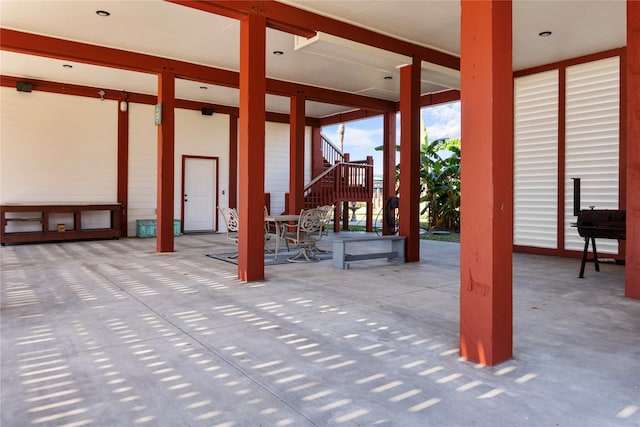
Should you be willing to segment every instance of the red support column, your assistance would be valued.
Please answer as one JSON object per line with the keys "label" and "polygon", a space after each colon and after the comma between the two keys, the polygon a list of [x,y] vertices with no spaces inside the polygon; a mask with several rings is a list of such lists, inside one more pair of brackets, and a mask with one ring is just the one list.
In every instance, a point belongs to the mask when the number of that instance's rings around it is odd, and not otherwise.
{"label": "red support column", "polygon": [[265,132],[266,112],[265,107],[266,85],[266,61],[265,57],[266,39],[266,17],[251,13],[240,20],[240,75],[239,86],[240,90],[239,129],[240,134],[239,149],[239,190],[238,275],[240,280],[251,281],[264,279],[264,213],[263,206],[264,194]]}
{"label": "red support column", "polygon": [[228,199],[228,207],[233,208],[237,208],[238,171],[238,117],[235,115],[229,115],[229,176]]}
{"label": "red support column", "polygon": [[301,94],[297,94],[290,99],[290,163],[289,186],[289,214],[299,214],[304,206],[304,162],[305,111],[305,96]]}
{"label": "red support column", "polygon": [[419,234],[420,145],[420,83],[421,63],[419,59],[414,58],[412,65],[401,68],[400,73],[400,110],[401,118],[400,123],[401,129],[400,158],[399,225],[399,234],[406,237],[405,257],[407,262],[418,262],[420,257]]}
{"label": "red support column", "polygon": [[156,228],[157,232],[156,247],[157,252],[174,252],[174,185],[175,119],[174,115],[175,101],[175,76],[173,72],[165,71],[159,75],[158,84],[158,103],[161,109],[161,122],[157,126],[158,144],[157,219]]}
{"label": "red support column", "polygon": [[461,186],[463,195],[461,199],[461,249],[460,258],[461,280],[460,303],[460,351],[462,356],[471,361],[488,365],[495,365],[512,357],[512,261],[513,207],[513,102],[512,63],[512,1],[493,0],[489,1],[463,0],[461,20],[461,92],[462,126]]}
{"label": "red support column", "polygon": [[117,200],[123,207],[120,214],[121,236],[128,237],[128,217],[127,213],[128,201],[128,159],[129,119],[128,104],[126,98],[122,97],[118,104],[118,135],[117,166]]}
{"label": "red support column", "polygon": [[395,233],[395,227],[391,226],[395,221],[395,210],[387,210],[387,203],[390,198],[396,195],[396,125],[396,112],[391,111],[384,113],[383,132],[383,185],[382,189],[383,199],[383,226],[382,224],[383,235],[390,235]]}
{"label": "red support column", "polygon": [[[366,203],[366,224],[365,226],[366,232],[373,232],[373,198],[371,197]],[[368,165],[371,167],[367,169],[367,174],[366,178],[367,182],[367,188],[371,189],[371,194],[373,194],[374,171],[373,167],[374,161],[372,156],[367,156],[366,160]]]}
{"label": "red support column", "polygon": [[622,89],[626,94],[626,160],[627,164],[626,199],[626,237],[625,288],[625,295],[630,298],[640,299],[640,193],[638,189],[640,185],[640,2],[628,0],[627,5],[627,35],[626,58],[626,89]]}
{"label": "red support column", "polygon": [[312,170],[312,179],[316,177],[321,174],[324,170],[324,161],[322,151],[322,147],[321,128],[316,126],[312,127],[312,142],[311,146]]}

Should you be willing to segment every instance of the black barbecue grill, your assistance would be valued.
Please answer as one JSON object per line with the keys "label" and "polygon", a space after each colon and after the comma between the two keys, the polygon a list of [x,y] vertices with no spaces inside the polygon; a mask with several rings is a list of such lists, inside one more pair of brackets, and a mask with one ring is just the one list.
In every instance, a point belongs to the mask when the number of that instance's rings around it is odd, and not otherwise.
{"label": "black barbecue grill", "polygon": [[[580,210],[580,178],[574,178],[574,213],[577,217],[577,224],[571,224],[577,227],[579,235],[585,239],[585,243],[579,276],[579,278],[583,278],[585,266],[586,262],[594,262],[596,271],[599,271],[599,264],[595,238],[621,240],[626,240],[626,210],[606,210],[598,209]],[[592,246],[593,258],[588,258],[588,251],[590,241]]]}

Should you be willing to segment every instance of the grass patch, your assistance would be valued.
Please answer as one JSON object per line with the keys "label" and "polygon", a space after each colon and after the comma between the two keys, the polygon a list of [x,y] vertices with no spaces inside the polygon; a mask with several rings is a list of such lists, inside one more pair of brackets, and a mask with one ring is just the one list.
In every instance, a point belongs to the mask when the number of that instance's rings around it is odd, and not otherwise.
{"label": "grass patch", "polygon": [[426,240],[431,240],[451,242],[460,243],[460,234],[455,232],[451,232],[448,235],[444,234],[432,234],[432,232],[427,232],[420,235],[420,238]]}
{"label": "grass patch", "polygon": [[[454,232],[450,232],[450,234],[435,234],[431,231],[427,231],[420,234],[420,239],[429,240],[451,242],[460,243],[460,233]],[[360,232],[365,232],[367,228],[363,225],[349,225],[349,231]],[[426,223],[421,223],[421,227],[424,232]],[[332,225],[328,228],[332,230]]]}

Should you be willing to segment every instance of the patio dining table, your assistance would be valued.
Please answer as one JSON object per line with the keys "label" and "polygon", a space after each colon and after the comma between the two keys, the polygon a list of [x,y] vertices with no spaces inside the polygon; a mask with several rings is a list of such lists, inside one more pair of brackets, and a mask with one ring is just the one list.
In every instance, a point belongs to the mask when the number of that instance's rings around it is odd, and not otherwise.
{"label": "patio dining table", "polygon": [[265,222],[273,223],[275,228],[276,233],[276,237],[275,252],[274,259],[277,259],[279,250],[280,240],[285,239],[286,225],[289,223],[294,223],[299,221],[299,215],[289,214],[284,214],[280,215],[269,215],[265,216]]}

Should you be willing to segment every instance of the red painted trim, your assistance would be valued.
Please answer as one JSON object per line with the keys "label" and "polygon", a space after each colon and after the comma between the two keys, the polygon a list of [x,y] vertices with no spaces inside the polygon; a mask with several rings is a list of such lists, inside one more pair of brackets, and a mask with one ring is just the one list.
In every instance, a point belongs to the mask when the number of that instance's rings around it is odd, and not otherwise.
{"label": "red painted trim", "polygon": [[219,203],[219,158],[210,156],[184,155],[183,153],[181,163],[181,228],[181,232],[184,233],[185,215],[185,208],[184,204],[185,196],[185,189],[186,163],[187,159],[198,159],[213,160],[214,164],[215,178],[215,196],[214,217],[214,231],[218,231],[218,215],[217,215]]}
{"label": "red painted trim", "polygon": [[[385,113],[383,111],[361,109],[344,113],[339,113],[323,117],[318,120],[318,125],[321,127],[353,121],[367,118],[376,117]],[[395,113],[395,109],[393,110],[389,110]]]}
{"label": "red painted trim", "polygon": [[230,114],[229,119],[229,173],[228,180],[229,184],[228,191],[228,206],[231,208],[237,208],[238,204],[237,200],[238,188],[238,117]]}
{"label": "red painted trim", "polygon": [[557,203],[558,207],[557,212],[557,250],[565,250],[565,231],[564,224],[566,187],[565,182],[566,164],[565,160],[566,152],[566,81],[566,68],[563,67],[558,70],[558,111],[557,122],[558,128],[557,132],[558,145],[557,162],[558,166],[557,173]]}
{"label": "red painted trim", "polygon": [[266,38],[266,19],[263,15],[251,14],[240,20],[240,106],[239,129],[240,134],[239,153],[239,191],[238,276],[241,281],[252,281],[264,279],[264,218],[263,203],[255,203],[256,200],[264,200],[265,150],[265,132],[266,60],[265,56]]}
{"label": "red painted trim", "polygon": [[558,256],[572,258],[576,258],[580,259],[582,256],[582,251],[568,250],[562,250],[546,248],[532,247],[528,246],[514,245],[513,250],[514,252],[534,254],[552,256]]}
{"label": "red painted trim", "polygon": [[634,1],[627,1],[627,47],[625,59],[625,81],[626,107],[624,111],[626,131],[626,214],[626,236],[625,295],[630,298],[640,299],[640,193],[638,189],[640,185],[640,2]]}
{"label": "red painted trim", "polygon": [[350,106],[360,108],[383,111],[395,110],[396,106],[395,102],[355,94],[301,84],[297,83],[293,83],[271,79],[267,79],[267,87],[268,93],[283,96],[294,96],[299,93],[304,94],[308,100],[343,106]]}
{"label": "red painted trim", "polygon": [[157,211],[157,228],[156,248],[158,252],[174,252],[174,182],[175,134],[175,77],[173,73],[166,71],[158,75],[158,103],[162,105],[161,119],[162,123],[157,128],[158,147]]}
{"label": "red painted trim", "polygon": [[458,101],[460,100],[460,90],[449,90],[420,96],[421,98],[420,105],[423,107],[436,105]]}
{"label": "red painted trim", "polygon": [[290,169],[289,180],[289,214],[298,214],[304,207],[304,185],[305,131],[305,102],[306,100],[304,95],[297,95],[290,98],[290,115],[291,119],[290,128],[290,142],[289,165]]}
{"label": "red painted trim", "polygon": [[513,73],[513,77],[520,77],[539,73],[556,69],[585,63],[617,56],[624,54],[626,48],[622,47],[622,48],[613,49],[579,57],[569,59],[540,66],[516,71]]}
{"label": "red painted trim", "polygon": [[[120,102],[117,105],[118,111],[117,115],[118,119],[117,168],[117,201],[124,207],[120,212],[121,234],[123,238],[128,236],[128,186],[129,158],[128,151],[129,141],[129,110],[121,111],[119,106]],[[126,96],[122,96],[121,101],[127,102]]]}
{"label": "red painted trim", "polygon": [[[627,81],[626,77],[627,71],[626,51],[620,57],[620,87],[619,110],[619,209],[626,209],[627,191],[627,157],[625,153],[627,152],[627,110]],[[618,241],[618,253],[621,259],[626,259],[626,244],[622,241]]]}
{"label": "red painted trim", "polygon": [[420,196],[419,192],[420,186],[420,94],[420,61],[415,57],[413,64],[400,68],[400,114],[402,118],[400,122],[401,131],[400,154],[400,174],[399,193],[400,197],[399,206],[399,234],[405,237],[405,257],[407,262],[418,262],[420,258],[419,215],[418,209]]}
{"label": "red painted trim", "polygon": [[318,31],[330,34],[367,45],[413,57],[449,68],[460,70],[460,59],[452,55],[385,35],[348,23],[300,9],[279,2],[258,0],[252,1],[207,1],[193,2],[169,0],[177,3],[212,13],[234,18],[239,18],[247,14],[256,13],[266,17],[269,27],[294,34],[310,37]]}

